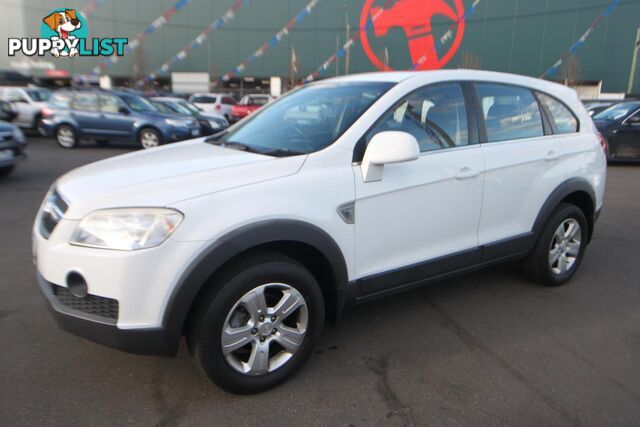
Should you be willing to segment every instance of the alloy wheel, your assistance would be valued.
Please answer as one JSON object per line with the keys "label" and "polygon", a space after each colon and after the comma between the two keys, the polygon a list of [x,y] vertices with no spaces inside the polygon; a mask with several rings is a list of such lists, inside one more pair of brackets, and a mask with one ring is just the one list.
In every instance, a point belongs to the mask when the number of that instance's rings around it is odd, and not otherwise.
{"label": "alloy wheel", "polygon": [[146,130],[148,131],[143,131],[140,136],[140,140],[141,144],[145,149],[152,148],[156,147],[160,145],[158,136],[155,132]]}
{"label": "alloy wheel", "polygon": [[280,368],[300,350],[306,335],[309,316],[306,302],[301,293],[291,286],[283,283],[269,283],[255,288],[243,295],[234,305],[228,314],[224,323],[221,338],[222,352],[228,364],[236,371],[246,375],[255,376],[264,375]]}
{"label": "alloy wheel", "polygon": [[74,146],[75,142],[75,135],[72,129],[65,127],[60,127],[57,131],[57,140],[59,144],[66,148],[70,148]]}
{"label": "alloy wheel", "polygon": [[568,218],[559,225],[553,235],[549,252],[549,264],[553,273],[558,275],[567,273],[575,264],[580,252],[581,244],[581,228],[579,222],[572,218]]}

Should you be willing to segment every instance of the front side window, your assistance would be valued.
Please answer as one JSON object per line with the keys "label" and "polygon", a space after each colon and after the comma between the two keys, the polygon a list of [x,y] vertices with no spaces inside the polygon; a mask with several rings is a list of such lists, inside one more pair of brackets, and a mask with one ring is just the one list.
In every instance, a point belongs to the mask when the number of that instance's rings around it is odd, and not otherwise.
{"label": "front side window", "polygon": [[51,91],[47,89],[39,88],[35,89],[27,89],[25,90],[27,94],[33,101],[38,102],[44,102],[48,101],[51,96]]}
{"label": "front side window", "polygon": [[481,83],[476,86],[481,105],[486,129],[488,142],[495,142],[545,136],[540,108],[535,98],[529,89],[511,86],[496,84]]}
{"label": "front side window", "polygon": [[81,111],[94,112],[98,111],[97,95],[93,93],[85,92],[77,92],[74,97],[73,104],[73,109]]}
{"label": "front side window", "polygon": [[101,112],[108,113],[118,113],[123,105],[119,99],[115,96],[107,94],[99,94],[98,99],[99,97],[99,108]]}
{"label": "front side window", "polygon": [[140,96],[130,95],[122,95],[122,98],[127,105],[134,111],[139,112],[152,112],[157,111],[153,105],[148,101]]}
{"label": "front side window", "polygon": [[469,145],[468,125],[464,98],[461,86],[456,83],[448,83],[423,88],[413,93],[398,103],[392,110],[388,111],[367,135],[366,140],[367,144],[378,133],[385,131],[400,131],[409,133],[417,139],[421,152],[423,152]]}
{"label": "front side window", "polygon": [[545,107],[551,117],[548,118],[553,122],[555,134],[569,134],[578,132],[578,121],[573,113],[562,103],[558,100],[546,94],[538,93],[538,97],[540,101]]}
{"label": "front side window", "polygon": [[285,156],[312,153],[330,145],[345,131],[383,94],[394,84],[383,82],[354,82],[352,83],[320,83],[309,85],[293,91],[271,103],[227,131],[210,138],[211,143],[237,149],[276,156]]}

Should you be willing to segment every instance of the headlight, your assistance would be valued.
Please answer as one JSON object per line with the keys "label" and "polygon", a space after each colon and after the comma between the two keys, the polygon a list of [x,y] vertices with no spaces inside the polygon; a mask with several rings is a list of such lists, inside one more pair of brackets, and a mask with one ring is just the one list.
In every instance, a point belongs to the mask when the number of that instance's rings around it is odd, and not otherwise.
{"label": "headlight", "polygon": [[75,230],[70,243],[76,245],[119,250],[135,250],[149,248],[157,246],[164,242],[180,224],[183,218],[183,214],[175,210],[163,208],[120,208],[95,211],[84,217]]}
{"label": "headlight", "polygon": [[14,127],[13,132],[13,138],[17,141],[24,144],[25,142],[26,144],[26,139],[24,133],[18,127]]}
{"label": "headlight", "polygon": [[184,127],[188,127],[192,122],[189,120],[171,119],[167,118],[164,122],[171,126]]}
{"label": "headlight", "polygon": [[210,126],[214,129],[218,129],[222,127],[223,125],[224,124],[219,121],[215,120],[209,120],[209,122]]}

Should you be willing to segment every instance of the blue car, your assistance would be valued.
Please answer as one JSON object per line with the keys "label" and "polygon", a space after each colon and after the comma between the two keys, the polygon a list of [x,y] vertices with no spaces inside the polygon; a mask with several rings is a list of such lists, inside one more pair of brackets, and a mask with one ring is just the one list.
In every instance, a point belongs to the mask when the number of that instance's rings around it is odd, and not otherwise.
{"label": "blue car", "polygon": [[124,140],[138,143],[144,148],[152,148],[167,143],[189,139],[201,136],[198,121],[190,117],[161,113],[146,99],[134,93],[121,91],[81,90],[60,90],[52,96],[47,107],[43,109],[42,129],[50,136],[54,137],[62,148],[73,148],[78,146],[80,140],[87,139],[94,140],[102,146],[112,140]]}

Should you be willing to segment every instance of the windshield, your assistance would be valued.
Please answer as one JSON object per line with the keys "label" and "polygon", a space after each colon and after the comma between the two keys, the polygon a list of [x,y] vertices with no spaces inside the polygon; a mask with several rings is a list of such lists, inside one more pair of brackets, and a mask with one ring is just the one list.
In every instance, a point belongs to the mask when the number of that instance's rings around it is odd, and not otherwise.
{"label": "windshield", "polygon": [[151,104],[159,111],[164,113],[173,114],[175,113],[175,111],[171,109],[168,105],[164,103],[159,101],[151,100]]}
{"label": "windshield", "polygon": [[266,97],[247,97],[243,100],[242,104],[247,105],[258,106],[262,106],[268,103],[269,99]]}
{"label": "windshield", "polygon": [[180,100],[182,101],[175,101],[175,103],[190,111],[191,111],[192,115],[196,115],[200,113],[201,112],[200,108],[199,108],[193,104],[185,100]]}
{"label": "windshield", "polygon": [[306,86],[292,92],[267,106],[254,115],[235,126],[228,131],[210,138],[212,143],[269,155],[280,156],[306,154],[320,150],[330,145],[352,125],[359,116],[394,84],[384,82],[352,83],[322,83]]}
{"label": "windshield", "polygon": [[640,103],[622,103],[613,106],[605,110],[594,116],[594,120],[618,120],[623,118],[640,108]]}
{"label": "windshield", "polygon": [[132,95],[126,94],[128,95],[121,95],[121,97],[125,102],[133,111],[140,112],[152,112],[157,110],[150,102],[143,98],[138,96]]}
{"label": "windshield", "polygon": [[44,102],[48,101],[51,96],[51,91],[50,91],[46,89],[26,89],[26,92],[31,99],[36,102]]}

